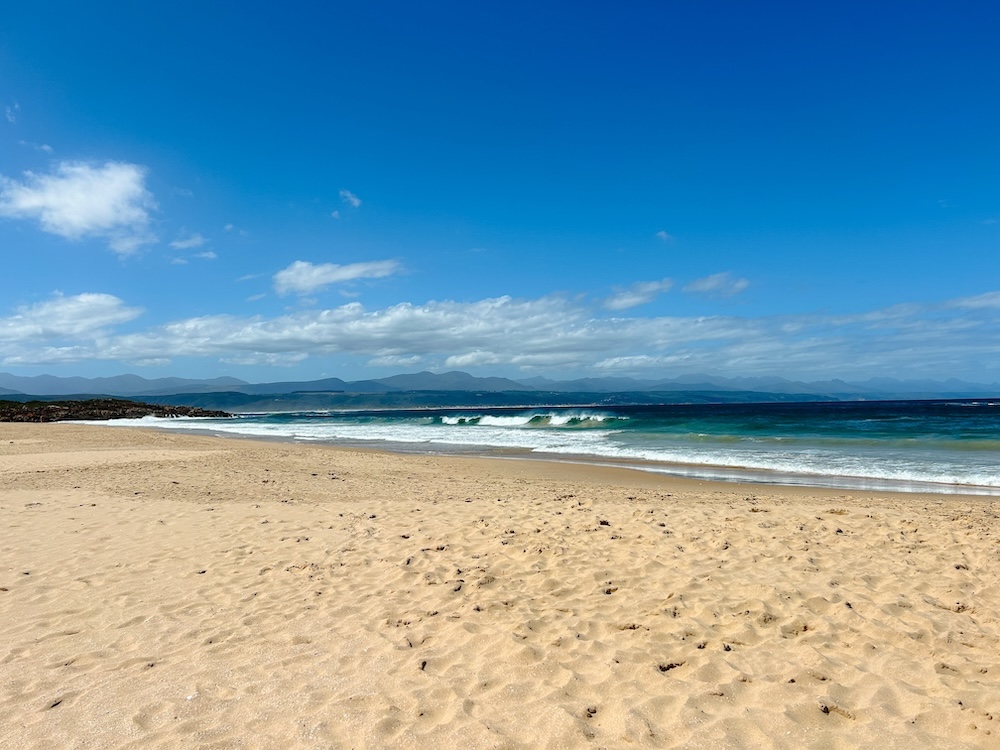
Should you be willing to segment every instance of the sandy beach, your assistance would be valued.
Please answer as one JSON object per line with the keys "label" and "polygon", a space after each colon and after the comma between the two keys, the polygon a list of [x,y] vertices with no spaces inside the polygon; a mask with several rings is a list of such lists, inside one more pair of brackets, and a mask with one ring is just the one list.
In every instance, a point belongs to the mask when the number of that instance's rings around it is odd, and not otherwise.
{"label": "sandy beach", "polygon": [[867,493],[689,481],[596,466],[473,458],[428,457],[106,427],[4,424],[0,433],[0,746],[11,748],[919,748],[1000,748],[1000,500],[980,497]]}

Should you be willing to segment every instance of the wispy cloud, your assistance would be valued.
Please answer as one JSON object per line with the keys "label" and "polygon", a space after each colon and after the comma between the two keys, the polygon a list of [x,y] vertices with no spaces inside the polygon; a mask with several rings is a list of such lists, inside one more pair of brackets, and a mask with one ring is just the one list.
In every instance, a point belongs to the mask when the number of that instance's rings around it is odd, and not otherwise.
{"label": "wispy cloud", "polygon": [[746,278],[735,278],[728,272],[723,272],[690,282],[683,287],[683,292],[701,294],[717,297],[732,297],[749,287],[750,283]]}
{"label": "wispy cloud", "polygon": [[999,291],[932,305],[910,303],[838,316],[811,314],[756,317],[718,316],[601,317],[579,299],[551,296],[529,299],[498,297],[469,302],[431,301],[421,304],[402,303],[369,310],[357,301],[325,309],[294,310],[278,316],[214,315],[177,320],[139,332],[118,335],[111,329],[136,317],[140,312],[112,295],[59,296],[0,319],[0,364],[37,364],[105,360],[126,362],[155,357],[214,357],[229,362],[284,364],[310,357],[355,357],[382,366],[463,367],[525,372],[666,375],[695,372],[777,375],[798,379],[870,377],[905,372],[912,377],[976,376],[979,372],[994,380],[1000,346]]}
{"label": "wispy cloud", "polygon": [[245,366],[266,366],[291,367],[307,359],[307,355],[300,353],[282,353],[253,352],[242,354],[235,354],[221,358],[221,362]]}
{"label": "wispy cloud", "polygon": [[338,192],[340,197],[344,203],[354,208],[358,208],[362,205],[362,201],[352,191],[345,189],[343,189]]}
{"label": "wispy cloud", "polygon": [[16,124],[21,108],[18,102],[13,102],[12,104],[5,106],[5,116],[8,122],[12,124]]}
{"label": "wispy cloud", "polygon": [[674,241],[674,237],[665,231],[661,230],[656,233],[656,237],[666,244],[670,244]]}
{"label": "wispy cloud", "polygon": [[127,306],[121,299],[109,294],[87,293],[71,296],[55,293],[50,300],[19,307],[13,315],[0,319],[0,339],[9,342],[37,339],[42,340],[72,338],[92,335],[109,327],[129,321],[139,316],[142,312],[141,308]]}
{"label": "wispy cloud", "polygon": [[36,150],[49,154],[54,153],[54,149],[48,144],[39,144],[23,140],[19,140],[18,144],[26,148],[30,148]]}
{"label": "wispy cloud", "polygon": [[488,366],[503,363],[502,355],[493,351],[485,350],[477,350],[451,356],[446,358],[444,363],[447,368],[463,368]]}
{"label": "wispy cloud", "polygon": [[156,240],[149,229],[149,212],[157,206],[145,185],[146,169],[139,165],[117,162],[108,162],[102,165],[79,162],[60,162],[50,174],[25,173],[23,182],[0,176],[0,217],[37,220],[42,230],[71,240],[78,240],[85,237],[99,237],[107,240],[110,248],[121,255],[127,255]]}
{"label": "wispy cloud", "polygon": [[397,261],[386,260],[342,265],[328,263],[322,264],[314,264],[303,261],[296,261],[273,276],[275,289],[279,294],[284,295],[289,293],[308,294],[333,284],[365,278],[381,278],[397,273],[401,268]]}
{"label": "wispy cloud", "polygon": [[177,249],[189,249],[203,246],[208,240],[199,233],[183,236],[169,243],[170,247]]}
{"label": "wispy cloud", "polygon": [[594,363],[594,369],[612,372],[628,372],[647,371],[669,367],[675,367],[686,360],[686,356],[665,356],[632,355],[607,358]]}
{"label": "wispy cloud", "polygon": [[974,309],[1000,308],[1000,291],[996,291],[974,296],[961,298],[952,301],[950,305],[957,308]]}
{"label": "wispy cloud", "polygon": [[214,251],[208,250],[198,253],[196,253],[194,257],[201,259],[208,260],[213,260],[217,259],[217,255]]}
{"label": "wispy cloud", "polygon": [[627,288],[617,290],[615,294],[604,301],[604,308],[612,310],[623,310],[650,302],[658,295],[669,290],[673,285],[673,281],[667,277],[659,281],[637,282]]}
{"label": "wispy cloud", "polygon": [[422,358],[418,355],[405,356],[389,355],[385,355],[370,359],[367,364],[374,367],[388,367],[407,368],[419,365]]}

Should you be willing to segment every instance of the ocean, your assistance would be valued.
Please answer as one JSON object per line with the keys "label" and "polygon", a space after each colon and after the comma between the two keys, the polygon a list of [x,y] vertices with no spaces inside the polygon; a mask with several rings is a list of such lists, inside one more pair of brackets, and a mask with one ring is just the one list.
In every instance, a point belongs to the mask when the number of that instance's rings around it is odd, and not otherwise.
{"label": "ocean", "polygon": [[113,424],[201,431],[216,434],[368,447],[414,453],[471,454],[518,458],[541,458],[611,464],[671,475],[705,479],[857,489],[1000,495],[1000,400],[953,400],[941,401],[843,402],[628,406],[456,408],[246,414],[230,419],[168,419],[116,420]]}

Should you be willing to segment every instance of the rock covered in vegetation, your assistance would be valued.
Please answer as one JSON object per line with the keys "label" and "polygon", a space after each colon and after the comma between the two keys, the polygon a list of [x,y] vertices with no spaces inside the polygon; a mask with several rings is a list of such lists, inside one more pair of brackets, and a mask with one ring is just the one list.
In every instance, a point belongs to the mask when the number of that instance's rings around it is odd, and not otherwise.
{"label": "rock covered in vegetation", "polygon": [[71,420],[106,420],[126,418],[140,418],[145,416],[166,417],[231,417],[227,412],[183,406],[158,405],[121,399],[102,398],[76,401],[37,401],[21,402],[0,400],[0,422],[49,422]]}

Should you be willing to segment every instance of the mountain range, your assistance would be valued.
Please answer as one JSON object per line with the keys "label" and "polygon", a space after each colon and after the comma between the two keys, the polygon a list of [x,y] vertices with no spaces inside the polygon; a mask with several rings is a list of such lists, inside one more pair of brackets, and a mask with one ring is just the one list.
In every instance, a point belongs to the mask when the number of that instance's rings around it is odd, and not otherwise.
{"label": "mountain range", "polygon": [[746,377],[728,378],[699,374],[657,380],[622,377],[587,378],[564,381],[538,377],[520,380],[497,377],[477,377],[458,370],[442,373],[421,372],[360,381],[347,381],[337,378],[303,381],[252,383],[232,377],[205,379],[165,378],[149,379],[133,374],[99,378],[59,377],[50,375],[22,376],[0,372],[0,396],[65,396],[96,395],[147,398],[204,394],[239,394],[245,396],[281,396],[313,394],[400,394],[414,392],[541,394],[647,394],[642,400],[647,403],[651,394],[718,393],[722,400],[730,401],[739,394],[759,394],[764,401],[775,396],[831,400],[1000,397],[1000,383],[983,384],[951,379],[942,381],[877,378],[854,382],[837,379],[807,382],[771,377]]}

